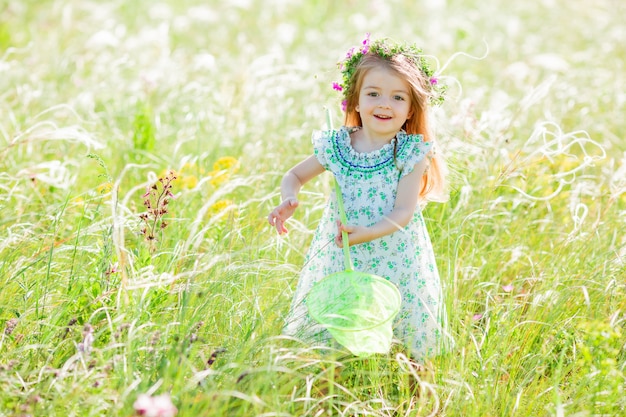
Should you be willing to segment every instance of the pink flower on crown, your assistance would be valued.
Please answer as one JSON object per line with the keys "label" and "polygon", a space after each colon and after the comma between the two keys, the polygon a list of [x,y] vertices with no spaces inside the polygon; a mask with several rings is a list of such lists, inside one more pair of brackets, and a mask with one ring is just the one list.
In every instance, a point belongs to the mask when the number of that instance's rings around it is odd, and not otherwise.
{"label": "pink flower on crown", "polygon": [[367,54],[369,50],[370,42],[370,32],[366,33],[366,37],[362,42],[363,47],[361,49],[362,54]]}
{"label": "pink flower on crown", "polygon": [[338,83],[337,82],[333,82],[332,85],[333,89],[337,91],[343,91],[343,87]]}
{"label": "pink flower on crown", "polygon": [[341,105],[342,111],[344,111],[345,112],[347,108],[347,100],[343,99],[345,100],[342,100]]}
{"label": "pink flower on crown", "polygon": [[430,80],[429,79],[431,85],[437,85],[438,83],[438,79],[435,77],[431,77]]}
{"label": "pink flower on crown", "polygon": [[346,60],[349,60],[354,54],[354,52],[355,48],[353,47],[351,48],[350,48],[346,54]]}

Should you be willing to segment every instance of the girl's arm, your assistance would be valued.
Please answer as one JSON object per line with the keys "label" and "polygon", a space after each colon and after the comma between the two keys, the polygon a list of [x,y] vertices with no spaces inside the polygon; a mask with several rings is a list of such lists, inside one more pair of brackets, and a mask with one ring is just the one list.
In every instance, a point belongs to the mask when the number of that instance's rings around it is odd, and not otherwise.
{"label": "girl's arm", "polygon": [[386,216],[371,227],[343,225],[338,221],[339,230],[335,240],[338,246],[342,246],[342,231],[344,230],[348,233],[349,245],[354,245],[370,241],[395,232],[405,227],[411,219],[417,206],[419,193],[421,186],[421,181],[427,165],[427,157],[416,164],[412,172],[401,178],[398,185],[396,199],[393,210]]}
{"label": "girl's arm", "polygon": [[297,196],[302,186],[310,180],[324,172],[324,168],[313,154],[288,171],[283,177],[281,183],[281,204],[276,207],[268,216],[268,221],[271,226],[274,226],[279,234],[287,233],[288,232],[284,225],[287,220],[292,216],[299,203],[298,204]]}

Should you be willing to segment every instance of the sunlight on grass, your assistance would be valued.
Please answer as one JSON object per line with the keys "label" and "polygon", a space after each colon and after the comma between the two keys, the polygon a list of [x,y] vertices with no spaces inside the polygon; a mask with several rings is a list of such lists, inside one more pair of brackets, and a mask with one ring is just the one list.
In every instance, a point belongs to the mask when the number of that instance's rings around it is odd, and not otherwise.
{"label": "sunlight on grass", "polygon": [[[459,0],[427,2],[233,1],[122,1],[52,0],[43,2],[8,0],[0,4],[0,382],[0,416],[37,415],[130,415],[161,400],[175,416],[574,416],[623,415],[626,411],[626,283],[626,138],[623,4],[611,1],[484,2],[476,5]],[[280,335],[295,283],[331,182],[324,175],[306,186],[288,237],[277,237],[265,220],[277,198],[282,172],[311,151],[310,132],[325,125],[324,107],[330,108],[336,126],[342,123],[338,100],[330,85],[339,76],[335,63],[366,33],[416,41],[442,61],[461,51],[444,71],[450,80],[449,99],[434,114],[440,145],[451,166],[451,198],[448,203],[428,205],[425,213],[442,276],[455,349],[416,369],[397,344],[391,353],[361,360],[340,349],[313,347]],[[147,239],[145,195],[173,172],[166,206],[161,199]]]}

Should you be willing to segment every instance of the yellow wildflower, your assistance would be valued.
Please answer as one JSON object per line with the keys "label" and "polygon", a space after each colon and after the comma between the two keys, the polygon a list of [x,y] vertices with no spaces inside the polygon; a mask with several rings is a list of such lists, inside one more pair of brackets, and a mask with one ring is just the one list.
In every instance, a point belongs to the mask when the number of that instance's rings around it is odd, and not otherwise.
{"label": "yellow wildflower", "polygon": [[213,171],[223,171],[227,170],[232,173],[236,173],[239,168],[239,162],[236,158],[229,156],[219,158],[214,164],[213,167]]}
{"label": "yellow wildflower", "polygon": [[219,200],[214,204],[210,207],[209,212],[214,213],[218,213],[224,210],[233,204],[232,200]]}
{"label": "yellow wildflower", "polygon": [[228,156],[219,158],[213,165],[213,170],[208,174],[211,178],[210,183],[215,187],[216,187],[227,181],[230,176],[238,171],[239,167],[239,161],[233,157]]}
{"label": "yellow wildflower", "polygon": [[85,204],[85,203],[84,199],[80,196],[76,196],[78,197],[74,197],[71,201],[75,207],[80,209],[84,208]]}
{"label": "yellow wildflower", "polygon": [[110,182],[106,182],[99,185],[98,185],[96,189],[99,194],[106,194],[112,191],[113,184]]}
{"label": "yellow wildflower", "polygon": [[181,169],[177,171],[171,170],[166,170],[162,171],[160,177],[162,178],[166,176],[169,172],[174,172],[176,179],[172,183],[174,187],[178,188],[187,189],[191,189],[197,186],[198,180],[196,174],[201,173],[199,174],[204,174],[204,169],[198,168],[196,164],[192,163],[185,163]]}
{"label": "yellow wildflower", "polygon": [[230,210],[234,211],[235,216],[238,212],[237,207],[232,200],[224,199],[226,200],[220,200],[211,206],[207,212],[208,217],[210,218],[220,214],[225,211]]}
{"label": "yellow wildflower", "polygon": [[222,171],[213,171],[208,174],[211,178],[210,182],[212,186],[217,187],[223,183],[228,179],[228,174]]}
{"label": "yellow wildflower", "polygon": [[175,181],[178,181],[181,188],[187,189],[191,189],[193,188],[197,185],[198,181],[197,177],[194,175],[184,175],[179,178]]}

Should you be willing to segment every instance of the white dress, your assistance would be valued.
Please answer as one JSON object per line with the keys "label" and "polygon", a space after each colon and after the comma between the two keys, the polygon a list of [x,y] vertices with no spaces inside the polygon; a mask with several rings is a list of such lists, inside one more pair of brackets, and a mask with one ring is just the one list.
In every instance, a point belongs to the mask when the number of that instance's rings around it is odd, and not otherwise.
{"label": "white dress", "polygon": [[[401,230],[369,242],[351,246],[350,251],[355,270],[377,275],[388,279],[398,287],[402,296],[402,306],[394,324],[394,336],[407,346],[416,360],[431,357],[440,352],[445,318],[440,280],[430,239],[419,207],[417,207],[411,221]],[[349,128],[343,127],[338,130],[314,132],[313,139],[315,155],[321,164],[334,175],[341,188],[348,225],[372,226],[393,210],[399,179],[412,171],[417,163],[427,156],[431,149],[431,144],[423,141],[422,135],[409,135],[402,131],[398,133],[392,142],[373,152],[359,153],[352,148]],[[332,193],[327,203],[307,254],[283,332],[306,341],[326,343],[330,336],[309,318],[304,299],[314,283],[330,274],[344,270],[344,260],[342,250],[333,242],[337,229],[336,221],[339,217],[337,209],[336,196]],[[394,162],[394,144],[396,140],[396,157]]]}

